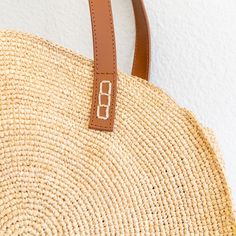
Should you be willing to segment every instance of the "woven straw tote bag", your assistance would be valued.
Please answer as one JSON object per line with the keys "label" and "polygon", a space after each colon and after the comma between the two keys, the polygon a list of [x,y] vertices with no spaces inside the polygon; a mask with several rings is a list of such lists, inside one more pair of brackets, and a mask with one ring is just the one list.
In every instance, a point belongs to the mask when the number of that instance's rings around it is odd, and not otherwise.
{"label": "woven straw tote bag", "polygon": [[131,76],[117,71],[116,60],[116,50],[110,0],[90,0],[94,47],[94,62],[78,54],[33,35],[12,31],[0,31],[0,222],[0,236],[23,236],[50,235],[54,236],[103,235],[236,235],[236,225],[230,193],[212,132],[202,127],[191,112],[179,106],[165,93],[148,82],[149,66],[149,32],[146,14],[141,0],[133,0],[137,28],[134,64]]}

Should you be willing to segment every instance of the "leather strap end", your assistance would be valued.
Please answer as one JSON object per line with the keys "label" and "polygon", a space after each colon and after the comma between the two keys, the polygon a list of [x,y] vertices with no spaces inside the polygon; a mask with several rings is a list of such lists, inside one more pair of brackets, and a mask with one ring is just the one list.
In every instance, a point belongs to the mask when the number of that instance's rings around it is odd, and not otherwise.
{"label": "leather strap end", "polygon": [[94,89],[92,101],[92,106],[90,119],[89,128],[101,131],[113,131],[114,126],[115,110],[116,101],[117,85],[117,75],[115,74],[96,74],[95,76],[94,85]]}

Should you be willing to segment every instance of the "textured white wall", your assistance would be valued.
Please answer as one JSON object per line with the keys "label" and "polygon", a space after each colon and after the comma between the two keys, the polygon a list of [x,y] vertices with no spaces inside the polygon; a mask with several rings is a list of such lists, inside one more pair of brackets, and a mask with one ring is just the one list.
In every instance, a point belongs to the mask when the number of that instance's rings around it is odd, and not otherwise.
{"label": "textured white wall", "polygon": [[[236,0],[231,0],[145,0],[148,11],[152,33],[152,67],[151,80],[158,86],[162,88],[175,98],[180,105],[192,110],[203,124],[213,128],[219,141],[224,157],[227,176],[231,186],[236,204],[236,23]],[[72,49],[88,57],[92,57],[92,39],[90,31],[90,25],[89,10],[87,0],[0,0],[0,28],[10,28],[33,33]],[[130,71],[134,42],[134,22],[133,18],[131,0],[112,0],[114,11],[120,69],[126,72]]]}

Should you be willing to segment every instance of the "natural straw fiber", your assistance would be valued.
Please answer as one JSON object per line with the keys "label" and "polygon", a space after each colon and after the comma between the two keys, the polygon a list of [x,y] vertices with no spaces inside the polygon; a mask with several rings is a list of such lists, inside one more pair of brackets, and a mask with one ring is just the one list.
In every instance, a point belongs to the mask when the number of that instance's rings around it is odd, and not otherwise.
{"label": "natural straw fiber", "polygon": [[207,131],[198,123],[192,113],[180,107],[164,92],[143,80],[120,73],[118,80],[118,94],[114,132],[101,132],[88,129],[91,101],[93,77],[93,63],[82,56],[32,35],[10,31],[0,31],[0,38],[0,236],[69,235],[229,235],[236,235],[236,229],[229,189],[218,157],[218,153]]}

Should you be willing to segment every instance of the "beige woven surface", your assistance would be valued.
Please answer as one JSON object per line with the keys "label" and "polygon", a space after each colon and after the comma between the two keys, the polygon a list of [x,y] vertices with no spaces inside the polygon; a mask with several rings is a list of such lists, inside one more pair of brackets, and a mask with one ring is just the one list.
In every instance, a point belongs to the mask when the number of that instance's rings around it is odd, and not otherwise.
{"label": "beige woven surface", "polygon": [[8,31],[0,31],[0,232],[0,236],[70,235],[236,235],[236,229],[229,189],[214,146],[209,140],[205,131],[191,113],[180,107],[164,93],[147,82],[119,73],[118,85],[117,110],[114,133],[109,133],[89,130],[88,125],[91,102],[93,75],[93,67],[92,62],[68,50],[31,35]]}

